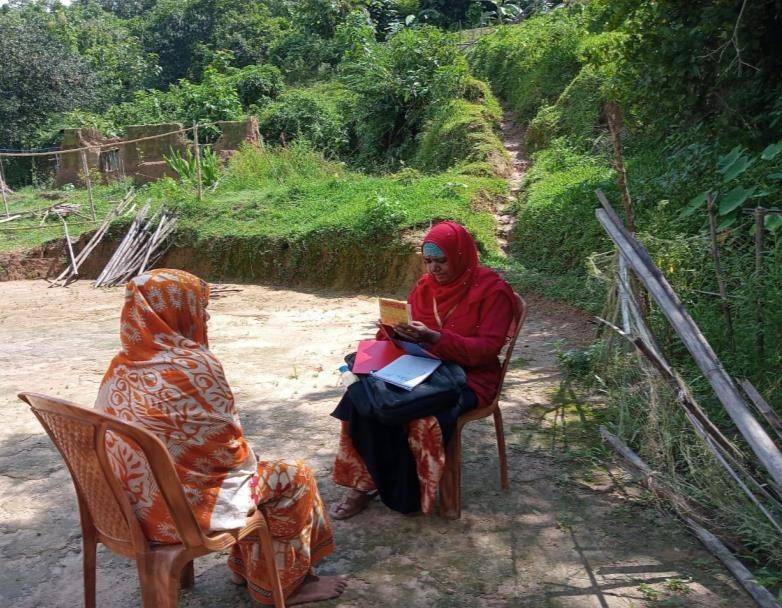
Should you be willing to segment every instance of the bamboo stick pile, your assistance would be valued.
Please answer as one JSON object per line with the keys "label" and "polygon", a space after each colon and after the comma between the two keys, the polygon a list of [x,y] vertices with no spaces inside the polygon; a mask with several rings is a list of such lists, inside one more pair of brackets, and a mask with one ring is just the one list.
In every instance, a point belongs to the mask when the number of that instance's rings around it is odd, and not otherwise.
{"label": "bamboo stick pile", "polygon": [[105,287],[119,285],[142,273],[159,259],[169,246],[169,237],[175,229],[178,220],[171,212],[164,210],[156,213],[149,217],[149,204],[146,204],[138,213],[117,249],[94,283],[94,287]]}
{"label": "bamboo stick pile", "polygon": [[[66,231],[66,243],[68,247],[70,263],[68,267],[52,282],[50,286],[65,286],[70,282],[78,277],[78,268],[87,258],[97,246],[103,238],[112,222],[119,217],[128,209],[135,197],[135,193],[131,190],[105,218],[103,222],[93,235],[89,241],[79,253],[79,255],[73,256],[64,216],[60,215]],[[56,205],[49,210],[59,206]],[[58,215],[57,211],[53,211]]]}

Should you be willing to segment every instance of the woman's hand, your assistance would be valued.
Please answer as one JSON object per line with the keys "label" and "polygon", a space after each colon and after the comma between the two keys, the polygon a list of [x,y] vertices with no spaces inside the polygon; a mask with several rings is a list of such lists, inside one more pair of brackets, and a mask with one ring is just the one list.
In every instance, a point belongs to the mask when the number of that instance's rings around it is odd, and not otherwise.
{"label": "woman's hand", "polygon": [[398,324],[394,328],[395,332],[405,339],[416,343],[421,342],[435,344],[440,340],[441,336],[440,332],[430,329],[423,323],[416,321],[409,323]]}

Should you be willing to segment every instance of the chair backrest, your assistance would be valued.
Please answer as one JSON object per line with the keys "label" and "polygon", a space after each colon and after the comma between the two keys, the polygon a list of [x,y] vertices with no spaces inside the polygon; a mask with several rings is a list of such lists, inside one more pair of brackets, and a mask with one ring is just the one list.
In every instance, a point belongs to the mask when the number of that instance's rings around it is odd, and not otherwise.
{"label": "chair backrest", "polygon": [[501,374],[499,386],[501,392],[506,373],[510,363],[514,348],[521,331],[528,312],[527,304],[519,294],[514,292],[514,317],[507,330],[504,354],[502,355]]}
{"label": "chair backrest", "polygon": [[185,495],[170,455],[162,442],[151,432],[109,415],[62,400],[35,393],[20,393],[19,398],[28,403],[61,454],[71,474],[79,500],[83,525],[93,525],[100,535],[102,541],[116,551],[127,554],[138,553],[147,549],[149,541],[145,537],[124,489],[113,471],[106,449],[106,433],[110,431],[141,448],[163,499],[168,508],[180,539],[185,546],[194,547],[204,545],[204,537]]}

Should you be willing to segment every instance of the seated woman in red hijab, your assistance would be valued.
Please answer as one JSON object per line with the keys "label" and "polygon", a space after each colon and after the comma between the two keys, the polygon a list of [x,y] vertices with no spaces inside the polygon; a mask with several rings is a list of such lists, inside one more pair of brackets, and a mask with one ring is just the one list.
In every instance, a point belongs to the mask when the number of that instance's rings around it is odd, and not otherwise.
{"label": "seated woman in red hijab", "polygon": [[501,371],[498,356],[505,342],[506,334],[514,315],[515,301],[512,289],[495,271],[479,265],[475,241],[465,228],[455,222],[443,222],[433,227],[423,239],[422,253],[427,272],[418,282],[409,296],[413,322],[395,326],[396,333],[405,340],[416,342],[441,359],[460,365],[466,373],[467,385],[456,404],[449,404],[434,415],[416,419],[405,425],[386,425],[369,416],[362,415],[356,404],[368,398],[362,381],[350,386],[332,415],[342,421],[340,443],[333,474],[334,482],[350,489],[342,501],[331,510],[333,518],[346,519],[363,510],[374,495],[379,494],[384,504],[401,513],[432,512],[445,461],[445,446],[450,438],[459,415],[478,406],[490,405],[498,390]]}

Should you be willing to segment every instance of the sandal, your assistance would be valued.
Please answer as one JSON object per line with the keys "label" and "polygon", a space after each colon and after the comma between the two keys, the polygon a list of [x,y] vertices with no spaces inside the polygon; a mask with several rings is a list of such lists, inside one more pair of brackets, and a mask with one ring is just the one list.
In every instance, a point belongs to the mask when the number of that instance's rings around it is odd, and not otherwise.
{"label": "sandal", "polygon": [[341,502],[333,506],[330,510],[330,514],[333,519],[344,520],[353,517],[365,509],[368,505],[378,494],[377,489],[370,492],[361,492],[354,490],[350,490],[345,496]]}

